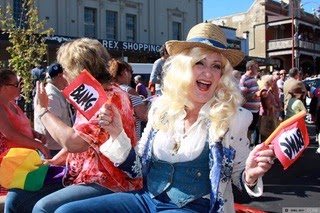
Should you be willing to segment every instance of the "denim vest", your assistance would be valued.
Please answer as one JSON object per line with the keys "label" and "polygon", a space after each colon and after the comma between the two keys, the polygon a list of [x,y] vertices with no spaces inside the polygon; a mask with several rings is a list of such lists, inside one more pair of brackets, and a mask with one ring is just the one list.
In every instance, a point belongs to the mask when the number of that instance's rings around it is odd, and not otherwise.
{"label": "denim vest", "polygon": [[206,143],[202,152],[197,158],[192,161],[187,162],[175,163],[170,163],[152,158],[151,159],[149,172],[147,176],[147,183],[148,189],[152,197],[159,195],[164,191],[172,201],[179,207],[181,207],[192,201],[202,197],[211,193],[211,189],[209,175],[209,148],[208,143]]}

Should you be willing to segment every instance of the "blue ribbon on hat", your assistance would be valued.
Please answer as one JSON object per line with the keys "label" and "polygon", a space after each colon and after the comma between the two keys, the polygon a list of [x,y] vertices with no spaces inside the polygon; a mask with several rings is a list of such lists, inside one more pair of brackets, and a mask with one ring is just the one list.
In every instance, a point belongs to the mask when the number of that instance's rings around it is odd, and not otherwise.
{"label": "blue ribbon on hat", "polygon": [[219,48],[223,48],[226,49],[226,46],[223,44],[219,42],[218,42],[215,40],[204,38],[192,38],[186,41],[191,42],[199,42],[204,43],[209,42],[214,46]]}

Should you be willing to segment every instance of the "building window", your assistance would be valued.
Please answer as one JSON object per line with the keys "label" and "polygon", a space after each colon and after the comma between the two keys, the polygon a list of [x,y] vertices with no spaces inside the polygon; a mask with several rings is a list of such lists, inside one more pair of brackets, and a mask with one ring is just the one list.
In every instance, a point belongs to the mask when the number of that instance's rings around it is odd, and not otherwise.
{"label": "building window", "polygon": [[126,14],[126,35],[127,41],[136,41],[136,16],[131,14]]}
{"label": "building window", "polygon": [[116,40],[117,36],[117,30],[118,24],[117,19],[118,13],[114,11],[106,11],[106,39],[112,40]]}
{"label": "building window", "polygon": [[182,37],[181,32],[181,23],[177,22],[173,22],[172,26],[173,38],[171,38],[175,40],[179,40],[183,39],[180,37]]}
{"label": "building window", "polygon": [[84,36],[88,37],[92,37],[92,38],[96,37],[96,10],[91,8],[85,8],[84,15]]}
{"label": "building window", "polygon": [[26,17],[26,13],[28,10],[28,8],[23,9],[22,7],[27,5],[22,5],[25,3],[24,0],[14,0],[13,3],[13,17],[16,23],[17,28],[18,27],[23,27],[21,28],[27,27],[25,21]]}

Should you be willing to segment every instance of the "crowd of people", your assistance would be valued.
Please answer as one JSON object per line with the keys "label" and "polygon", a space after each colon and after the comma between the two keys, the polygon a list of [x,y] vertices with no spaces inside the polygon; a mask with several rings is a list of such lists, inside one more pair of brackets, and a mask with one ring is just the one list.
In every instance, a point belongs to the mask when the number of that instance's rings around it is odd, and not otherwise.
{"label": "crowd of people", "polygon": [[[133,70],[129,63],[112,57],[97,39],[82,38],[64,43],[57,51],[57,62],[50,65],[47,70],[46,82],[36,81],[34,98],[34,131],[30,121],[15,103],[15,99],[19,94],[21,85],[18,76],[11,70],[0,70],[0,113],[2,118],[0,126],[0,143],[1,153],[12,147],[24,147],[40,151],[44,164],[65,166],[66,172],[60,183],[46,185],[38,191],[33,192],[14,188],[9,190],[5,204],[5,213],[24,212],[158,212],[166,211],[183,212],[234,212],[234,199],[232,191],[232,184],[245,194],[252,196],[261,196],[263,192],[262,176],[273,166],[275,156],[273,146],[261,143],[269,136],[263,128],[262,124],[267,117],[273,119],[275,128],[279,123],[306,109],[306,97],[317,98],[317,90],[311,86],[305,86],[301,79],[298,68],[291,68],[287,74],[285,70],[261,71],[256,60],[247,61],[245,73],[233,69],[243,60],[244,55],[241,51],[227,48],[227,41],[222,29],[211,23],[200,23],[191,28],[185,41],[169,40],[161,47],[161,58],[155,62],[149,82],[149,88],[141,76],[133,76]],[[88,119],[72,107],[61,92],[66,87],[77,78],[85,68],[97,80],[106,92],[112,92],[111,102],[105,103],[92,118]],[[318,135],[320,131],[320,90],[319,97],[316,101],[316,110],[311,112],[315,120]],[[144,102],[152,95],[158,95],[151,104]]]}
{"label": "crowd of people", "polygon": [[[237,82],[239,82],[239,87],[246,101],[243,107],[251,111],[253,115],[253,120],[249,126],[248,137],[251,142],[251,146],[254,146],[266,140],[273,131],[265,131],[264,119],[273,120],[273,130],[282,122],[302,111],[306,111],[308,116],[312,117],[312,121],[316,124],[316,140],[318,140],[319,133],[319,118],[317,118],[319,111],[320,101],[319,94],[317,94],[315,85],[308,85],[303,82],[304,77],[302,72],[297,68],[294,67],[290,69],[288,73],[284,69],[271,71],[265,70],[260,70],[256,61],[252,60],[247,62],[246,67],[246,71]],[[238,70],[234,70],[233,74],[235,78],[239,78]],[[320,154],[320,147],[316,152],[316,154]],[[313,101],[309,104],[308,99]]]}

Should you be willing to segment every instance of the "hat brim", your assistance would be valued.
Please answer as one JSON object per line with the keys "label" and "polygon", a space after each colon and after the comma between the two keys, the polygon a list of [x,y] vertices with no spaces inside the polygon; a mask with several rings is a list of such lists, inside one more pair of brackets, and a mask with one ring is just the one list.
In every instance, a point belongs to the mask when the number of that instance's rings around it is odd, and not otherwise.
{"label": "hat brim", "polygon": [[200,47],[210,49],[212,50],[220,53],[226,57],[229,61],[233,67],[234,67],[240,63],[243,59],[245,55],[244,54],[244,53],[239,50],[233,49],[224,49],[216,47],[206,43],[198,42],[190,42],[186,41],[170,40],[172,41],[168,41],[165,43],[168,54],[171,56],[181,53],[182,51],[196,47]]}

